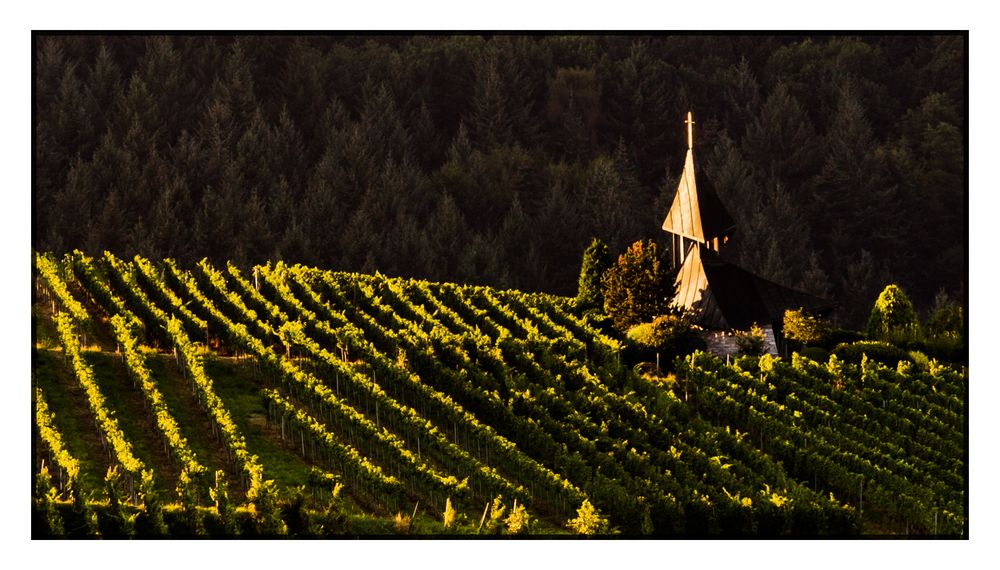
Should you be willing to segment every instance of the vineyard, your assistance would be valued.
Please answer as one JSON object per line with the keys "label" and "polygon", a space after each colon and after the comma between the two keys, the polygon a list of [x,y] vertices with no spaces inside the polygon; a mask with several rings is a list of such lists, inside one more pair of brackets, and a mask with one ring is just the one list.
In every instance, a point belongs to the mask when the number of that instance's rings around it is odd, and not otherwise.
{"label": "vineyard", "polygon": [[641,374],[623,361],[620,342],[580,315],[569,298],[268,263],[248,270],[202,261],[193,266],[76,252],[61,259],[34,253],[33,310],[33,536],[107,537],[362,536],[397,534],[461,535],[604,533],[674,537],[913,535],[967,536],[966,370],[943,364],[902,360],[894,369],[873,360],[816,362],[806,358],[740,357],[730,364],[700,352],[678,361],[673,375]]}

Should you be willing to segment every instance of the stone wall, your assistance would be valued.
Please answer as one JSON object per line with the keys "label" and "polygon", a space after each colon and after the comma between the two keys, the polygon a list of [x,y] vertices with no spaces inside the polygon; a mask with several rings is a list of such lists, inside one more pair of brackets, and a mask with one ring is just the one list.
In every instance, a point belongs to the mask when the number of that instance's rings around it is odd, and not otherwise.
{"label": "stone wall", "polygon": [[[737,334],[748,332],[746,331],[706,331],[702,333],[702,337],[706,344],[707,351],[719,357],[734,356],[738,354],[739,350],[736,342]],[[774,331],[772,325],[766,325],[761,327],[764,335],[764,348],[766,353],[773,355],[778,354]]]}

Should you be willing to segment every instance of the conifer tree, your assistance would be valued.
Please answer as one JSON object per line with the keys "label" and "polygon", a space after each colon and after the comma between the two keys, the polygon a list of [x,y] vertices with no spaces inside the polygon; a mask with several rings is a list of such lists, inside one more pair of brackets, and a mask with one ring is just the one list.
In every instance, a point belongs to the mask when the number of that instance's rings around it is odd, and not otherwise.
{"label": "conifer tree", "polygon": [[869,338],[881,340],[890,338],[894,335],[912,333],[918,331],[919,323],[916,313],[908,297],[898,285],[890,284],[882,292],[876,301],[868,320],[867,331]]}
{"label": "conifer tree", "polygon": [[585,310],[604,307],[604,298],[602,284],[602,278],[611,265],[611,261],[607,246],[598,238],[593,238],[590,244],[584,252],[578,283],[578,289],[576,303],[578,309]]}

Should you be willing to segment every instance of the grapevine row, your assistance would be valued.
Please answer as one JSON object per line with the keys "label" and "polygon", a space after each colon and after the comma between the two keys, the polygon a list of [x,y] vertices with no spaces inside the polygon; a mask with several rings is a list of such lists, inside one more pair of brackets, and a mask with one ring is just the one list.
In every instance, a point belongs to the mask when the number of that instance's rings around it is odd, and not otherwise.
{"label": "grapevine row", "polygon": [[47,288],[56,298],[69,315],[76,323],[84,325],[90,322],[90,315],[79,301],[75,299],[69,291],[65,281],[61,277],[58,263],[46,255],[36,252],[34,257],[36,272]]}
{"label": "grapevine row", "polygon": [[465,482],[460,482],[452,476],[441,475],[418,459],[406,449],[398,437],[381,429],[359,412],[345,403],[314,375],[305,372],[286,358],[277,356],[273,351],[247,332],[245,327],[237,325],[219,311],[214,305],[200,290],[190,276],[182,274],[171,264],[166,265],[173,277],[184,285],[189,295],[221,326],[229,333],[232,340],[239,343],[290,386],[301,387],[321,404],[325,413],[351,427],[353,442],[362,442],[368,446],[379,450],[387,460],[391,460],[400,470],[405,470],[414,481],[419,481],[421,489],[425,488],[436,494],[458,496],[464,493],[466,486]]}
{"label": "grapevine row", "polygon": [[[297,343],[304,348],[309,356],[319,361],[340,378],[350,382],[355,390],[374,400],[377,410],[380,405],[390,422],[392,431],[416,433],[427,441],[431,449],[446,461],[453,470],[468,474],[474,486],[487,490],[486,499],[500,494],[524,503],[527,498],[524,488],[516,488],[498,474],[494,469],[484,466],[455,444],[448,441],[441,431],[411,408],[401,404],[387,394],[378,384],[343,361],[335,357],[316,342],[302,334]],[[305,318],[308,323],[330,336],[335,336],[335,332],[314,313],[303,306],[290,290],[283,271],[283,265],[273,271],[266,267],[260,269],[268,285],[272,287],[286,305],[293,307],[295,313]]]}
{"label": "grapevine row", "polygon": [[79,461],[70,454],[65,445],[61,435],[55,424],[55,416],[50,410],[41,389],[36,386],[34,391],[35,399],[35,421],[41,439],[47,448],[49,458],[59,469],[60,488],[72,488],[79,475],[80,469]]}
{"label": "grapevine row", "polygon": [[197,460],[194,453],[187,444],[187,440],[181,434],[180,427],[170,412],[166,402],[155,381],[143,355],[139,350],[139,343],[133,335],[125,319],[116,313],[111,319],[112,328],[133,382],[137,383],[154,418],[158,429],[163,437],[166,445],[183,469],[191,475],[195,475],[208,471]]}
{"label": "grapevine row", "polygon": [[115,457],[126,473],[134,477],[139,475],[144,465],[133,453],[131,444],[127,441],[116,420],[106,406],[105,398],[101,392],[92,369],[85,361],[81,353],[79,341],[73,329],[73,323],[67,315],[60,313],[56,317],[57,328],[65,355],[70,364],[79,383],[86,393],[89,407],[105,439],[111,446]]}

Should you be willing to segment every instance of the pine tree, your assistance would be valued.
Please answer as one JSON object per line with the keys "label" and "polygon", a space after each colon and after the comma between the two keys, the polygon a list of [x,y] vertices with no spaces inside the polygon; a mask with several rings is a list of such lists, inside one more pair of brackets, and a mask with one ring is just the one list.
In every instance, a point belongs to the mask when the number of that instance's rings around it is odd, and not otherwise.
{"label": "pine tree", "polygon": [[832,285],[828,275],[820,265],[819,258],[816,252],[810,252],[809,257],[809,262],[797,286],[798,289],[822,298],[829,298],[832,293]]}
{"label": "pine tree", "polygon": [[740,60],[732,65],[721,74],[722,91],[724,99],[729,110],[724,121],[727,130],[731,132],[741,132],[745,130],[760,106],[760,92],[759,83],[752,69],[749,61],[745,56],[741,56]]}
{"label": "pine tree", "polygon": [[113,102],[121,90],[122,78],[120,69],[113,58],[112,49],[102,40],[97,57],[89,69],[89,76],[87,82],[87,89],[91,99],[95,105],[96,109],[95,122],[103,133],[107,128],[109,119],[112,115],[113,107]]}
{"label": "pine tree", "polygon": [[591,162],[584,190],[582,207],[585,216],[583,222],[595,235],[607,243],[612,251],[619,251],[638,233],[634,228],[635,220],[633,216],[636,188],[626,188],[614,161],[601,155]]}
{"label": "pine tree", "polygon": [[841,326],[858,329],[864,325],[864,311],[876,296],[880,283],[885,281],[884,271],[877,271],[872,255],[867,250],[863,249],[849,259],[842,259],[839,264],[846,267],[846,273],[840,278],[841,302],[838,317]]}
{"label": "pine tree", "polygon": [[504,217],[498,236],[498,241],[502,244],[503,264],[510,270],[513,281],[510,285],[516,288],[524,289],[526,283],[531,282],[533,271],[529,268],[529,264],[532,260],[529,254],[531,247],[530,239],[531,229],[531,221],[522,208],[519,195],[515,194],[509,209]]}
{"label": "pine tree", "polygon": [[[839,107],[827,138],[826,160],[818,181],[816,200],[811,203],[820,248],[838,254],[855,251],[863,246],[878,251],[894,251],[900,243],[898,210],[895,205],[896,190],[887,177],[883,158],[877,151],[877,147],[872,130],[853,88],[848,83],[841,90]],[[843,224],[839,242],[835,231],[835,221]]]}
{"label": "pine tree", "polygon": [[452,278],[457,272],[456,258],[458,253],[464,250],[470,237],[470,231],[461,212],[458,208],[455,201],[449,194],[445,194],[439,201],[428,225],[427,236],[430,249],[434,252],[436,263],[435,279],[446,280]]}
{"label": "pine tree", "polygon": [[605,140],[623,140],[634,156],[639,169],[638,179],[649,185],[662,170],[662,157],[667,154],[667,132],[659,126],[663,118],[668,116],[667,73],[668,66],[651,53],[649,43],[644,40],[635,40],[629,47],[627,57],[621,60],[613,61],[606,58],[602,61],[601,72],[602,95],[607,94],[604,98],[607,114],[604,124]]}
{"label": "pine tree", "polygon": [[799,197],[805,197],[807,189],[803,185],[808,177],[818,170],[820,157],[818,143],[811,121],[799,103],[789,92],[785,84],[779,83],[773,90],[748,126],[742,140],[743,153],[758,172],[758,178],[778,180],[785,184]]}
{"label": "pine tree", "polygon": [[468,119],[472,138],[479,149],[488,150],[495,146],[510,144],[513,140],[513,121],[507,106],[508,102],[505,96],[505,87],[498,67],[497,54],[491,42],[478,58],[474,67],[476,82],[475,90]]}
{"label": "pine tree", "polygon": [[611,261],[607,246],[599,238],[593,238],[591,243],[584,252],[583,259],[581,266],[576,301],[577,308],[581,310],[604,307],[604,298],[602,284],[603,275],[611,267]]}
{"label": "pine tree", "polygon": [[596,144],[596,129],[600,116],[600,89],[594,69],[573,68],[559,68],[549,84],[549,92],[546,115],[554,127],[553,136],[554,147],[560,148],[564,157],[577,160],[587,157]]}

